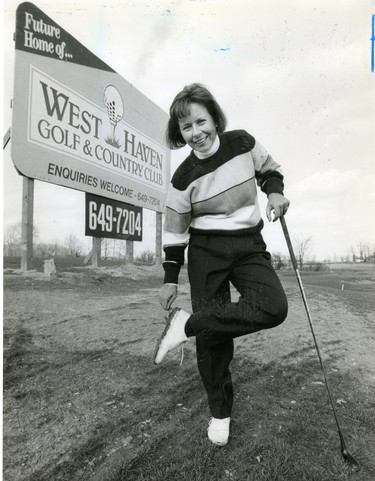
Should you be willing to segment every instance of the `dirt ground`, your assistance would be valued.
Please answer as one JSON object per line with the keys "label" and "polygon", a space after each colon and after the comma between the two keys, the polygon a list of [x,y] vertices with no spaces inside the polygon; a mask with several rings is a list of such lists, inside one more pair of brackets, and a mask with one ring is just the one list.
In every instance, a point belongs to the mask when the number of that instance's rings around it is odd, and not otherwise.
{"label": "dirt ground", "polygon": [[[4,275],[4,479],[11,481],[78,480],[102,481],[110,471],[109,465],[134,459],[145,446],[172,429],[177,416],[185,409],[182,394],[184,387],[179,378],[180,353],[173,353],[162,367],[152,365],[155,342],[163,328],[164,312],[158,304],[157,295],[163,277],[160,268],[143,266],[123,266],[106,268],[75,268],[49,279],[39,272],[22,273],[8,270]],[[355,389],[359,389],[370,397],[375,394],[375,266],[365,269],[301,274],[322,354],[330,364],[330,369],[343,375],[349,373],[358,381],[341,403],[355,402]],[[235,355],[237,362],[280,363],[297,366],[303,359],[316,357],[305,311],[293,272],[281,272],[280,276],[288,296],[290,306],[288,320],[278,328],[236,340]],[[185,350],[184,373],[192,383],[200,384],[195,371],[195,354],[194,341],[189,341]],[[175,304],[189,310],[190,302],[186,270],[181,275],[178,299]],[[172,400],[168,411],[158,412],[157,403],[167,393]],[[206,411],[205,396],[202,388],[202,397],[195,401]],[[173,378],[173,393],[168,385],[168,376]]]}

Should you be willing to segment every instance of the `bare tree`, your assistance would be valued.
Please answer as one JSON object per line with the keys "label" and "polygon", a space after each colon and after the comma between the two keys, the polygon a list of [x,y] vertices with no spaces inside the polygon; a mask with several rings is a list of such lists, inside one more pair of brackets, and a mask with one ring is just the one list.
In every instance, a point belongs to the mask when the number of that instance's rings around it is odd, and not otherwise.
{"label": "bare tree", "polygon": [[[19,256],[21,252],[22,223],[19,222],[12,225],[7,228],[6,234],[3,239],[5,250],[6,255],[11,256]],[[37,227],[33,225],[33,236],[34,242],[38,238],[39,234]]]}
{"label": "bare tree", "polygon": [[4,243],[5,251],[6,255],[11,256],[16,256],[20,255],[21,243],[21,223],[16,223],[18,224],[14,224],[8,228],[4,237]]}
{"label": "bare tree", "polygon": [[34,247],[34,255],[35,257],[44,258],[58,257],[60,255],[64,255],[66,251],[66,247],[65,249],[64,246],[60,245],[56,239],[55,241],[51,243],[45,242],[38,242]]}
{"label": "bare tree", "polygon": [[299,265],[299,269],[302,269],[305,262],[306,256],[310,251],[311,249],[312,236],[306,236],[305,238],[299,239],[295,241],[297,256],[297,260]]}
{"label": "bare tree", "polygon": [[111,246],[112,240],[113,239],[107,238],[103,238],[102,241],[101,245],[102,247],[102,257],[105,261],[106,260],[110,257],[110,251],[113,250]]}
{"label": "bare tree", "polygon": [[82,246],[78,239],[73,235],[69,235],[66,239],[65,244],[65,246],[67,250],[67,254],[72,257],[80,257],[82,253]]}
{"label": "bare tree", "polygon": [[272,255],[272,264],[276,270],[278,270],[283,268],[288,265],[288,260],[286,256],[285,256],[279,252],[273,252]]}
{"label": "bare tree", "polygon": [[351,251],[352,259],[354,262],[358,260],[362,262],[367,262],[370,258],[374,258],[375,254],[375,245],[371,245],[370,243],[362,241],[359,241],[355,246],[351,246],[350,251]]}
{"label": "bare tree", "polygon": [[155,262],[155,254],[154,252],[150,250],[145,250],[147,251],[142,251],[136,258],[137,263],[145,265],[153,265]]}
{"label": "bare tree", "polygon": [[53,249],[50,244],[42,242],[40,242],[34,246],[34,256],[37,257],[44,258],[51,257],[53,252]]}

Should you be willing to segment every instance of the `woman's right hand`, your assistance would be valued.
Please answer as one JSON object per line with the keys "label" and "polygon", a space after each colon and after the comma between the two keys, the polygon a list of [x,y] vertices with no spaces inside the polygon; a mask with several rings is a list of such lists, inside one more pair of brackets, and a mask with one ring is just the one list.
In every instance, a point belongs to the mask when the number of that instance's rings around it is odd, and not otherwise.
{"label": "woman's right hand", "polygon": [[159,295],[159,300],[160,304],[163,309],[168,310],[172,307],[171,306],[177,297],[177,285],[175,284],[164,284],[160,290]]}

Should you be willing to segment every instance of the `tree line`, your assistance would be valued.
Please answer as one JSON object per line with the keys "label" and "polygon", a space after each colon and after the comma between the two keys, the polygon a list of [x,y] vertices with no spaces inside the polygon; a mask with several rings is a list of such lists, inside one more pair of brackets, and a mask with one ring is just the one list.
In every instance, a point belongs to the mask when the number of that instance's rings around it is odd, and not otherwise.
{"label": "tree line", "polygon": [[[71,257],[76,258],[85,257],[88,253],[88,248],[75,236],[69,233],[63,241],[45,242],[39,241],[39,234],[38,229],[34,226],[33,233],[33,257],[42,259]],[[11,226],[7,229],[3,239],[3,254],[7,257],[21,257],[21,222]],[[126,242],[123,240],[104,238],[101,243],[101,258],[104,260],[124,260],[126,257]],[[136,257],[134,261],[144,264],[153,264],[155,261],[155,253],[149,250],[145,250]]]}
{"label": "tree line", "polygon": [[[34,239],[33,253],[34,257],[46,259],[46,258],[57,257],[80,257],[85,254],[84,251],[83,245],[75,235],[67,235],[63,242],[57,241],[50,243],[38,241],[39,237],[38,229],[34,225],[33,232],[33,241]],[[3,241],[3,252],[5,256],[14,257],[19,257],[21,254],[21,223],[17,223],[9,227],[6,231]]]}
{"label": "tree line", "polygon": [[[298,239],[293,239],[293,244],[299,269],[304,269],[319,270],[324,263],[375,262],[375,244],[370,244],[369,242],[361,241],[350,247],[345,255],[337,256],[334,252],[329,259],[325,259],[321,261],[316,261],[313,255],[313,241],[312,236],[306,236]],[[37,227],[34,227],[33,236],[34,241],[33,256],[37,258],[41,258],[45,259],[53,257],[79,257],[86,256],[88,252],[81,241],[74,235],[68,234],[63,241],[57,241],[50,243],[39,241],[39,235]],[[9,227],[4,234],[3,245],[4,256],[19,257],[21,254],[21,223],[17,223]],[[126,244],[123,240],[109,239],[103,239],[101,253],[103,259],[124,259],[126,256]],[[278,252],[272,252],[272,263],[276,269],[282,269],[290,266],[289,256]],[[149,264],[152,264],[155,258],[155,253],[149,250],[146,250],[139,255],[139,261]]]}

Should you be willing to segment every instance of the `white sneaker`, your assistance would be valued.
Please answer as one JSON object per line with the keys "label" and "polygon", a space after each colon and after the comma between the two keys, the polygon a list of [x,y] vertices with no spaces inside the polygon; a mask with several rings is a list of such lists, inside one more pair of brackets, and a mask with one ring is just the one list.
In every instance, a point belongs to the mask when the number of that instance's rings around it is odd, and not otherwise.
{"label": "white sneaker", "polygon": [[155,353],[154,362],[155,364],[159,364],[164,358],[168,352],[175,349],[188,340],[188,339],[185,333],[185,325],[190,315],[189,313],[178,308],[174,308],[166,318],[167,325],[158,342]]}
{"label": "white sneaker", "polygon": [[211,442],[216,445],[221,446],[225,446],[228,442],[229,437],[230,417],[222,419],[212,418],[209,423],[208,430],[208,437]]}

